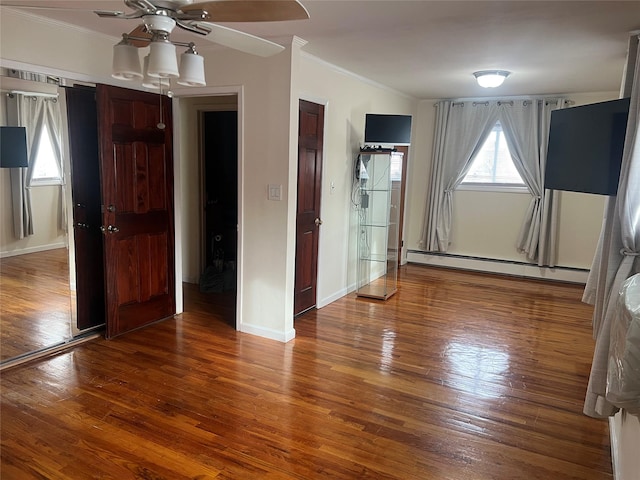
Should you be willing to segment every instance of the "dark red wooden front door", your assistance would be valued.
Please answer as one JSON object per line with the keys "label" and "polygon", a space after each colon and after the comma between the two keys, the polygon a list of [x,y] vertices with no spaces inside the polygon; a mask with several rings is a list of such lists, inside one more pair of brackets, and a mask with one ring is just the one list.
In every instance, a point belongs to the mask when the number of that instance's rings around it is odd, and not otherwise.
{"label": "dark red wooden front door", "polygon": [[299,106],[298,170],[297,216],[296,221],[296,262],[294,304],[294,316],[316,306],[319,227],[321,223],[320,214],[322,167],[322,153],[324,114],[324,106],[300,99]]}
{"label": "dark red wooden front door", "polygon": [[154,94],[100,85],[97,89],[100,142],[100,159],[102,182],[102,225],[104,233],[107,313],[106,317],[107,339],[114,336],[175,314],[174,232],[173,197],[172,122],[170,99]]}

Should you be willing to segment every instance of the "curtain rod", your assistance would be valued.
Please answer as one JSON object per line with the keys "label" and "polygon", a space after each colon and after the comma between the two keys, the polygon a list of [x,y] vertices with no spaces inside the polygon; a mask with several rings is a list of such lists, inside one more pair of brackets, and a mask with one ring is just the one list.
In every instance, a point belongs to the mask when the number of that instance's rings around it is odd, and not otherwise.
{"label": "curtain rod", "polygon": [[[467,102],[471,102],[473,106],[482,105],[488,106],[491,101],[495,101],[499,105],[513,105],[515,101],[511,100],[497,100],[493,99],[480,101],[481,100],[466,99],[468,100],[460,100],[452,101],[452,106],[464,105],[466,101]],[[540,98],[518,99],[518,101],[522,101],[526,105],[527,103],[540,102],[544,101],[548,104],[550,102],[554,100],[561,100],[557,97],[548,97],[546,98]],[[575,101],[568,99],[564,99],[563,102],[566,105],[574,105]],[[432,105],[436,108],[440,102],[447,100],[440,100]]]}
{"label": "curtain rod", "polygon": [[33,92],[16,90],[12,90],[9,94],[19,94],[27,96],[37,96],[53,98],[58,98],[59,95],[56,92],[55,94],[40,92]]}

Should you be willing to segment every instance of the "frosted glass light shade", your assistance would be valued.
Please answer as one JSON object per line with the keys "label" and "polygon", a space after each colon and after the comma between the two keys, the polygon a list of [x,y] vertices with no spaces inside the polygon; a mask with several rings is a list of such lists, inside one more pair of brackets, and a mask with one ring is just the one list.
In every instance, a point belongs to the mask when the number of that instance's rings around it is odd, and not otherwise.
{"label": "frosted glass light shade", "polygon": [[138,53],[138,49],[135,46],[120,42],[113,47],[112,77],[117,79],[128,80],[138,79],[142,78],[142,74],[140,66],[140,61]]}
{"label": "frosted glass light shade", "polygon": [[167,78],[152,77],[148,75],[149,55],[145,55],[143,62],[143,75],[142,86],[149,88],[158,89],[161,87],[166,88],[170,88],[170,80]]}
{"label": "frosted glass light shade", "polygon": [[200,55],[187,51],[181,55],[180,70],[180,77],[177,81],[178,84],[188,86],[206,86],[204,67],[204,58]]}
{"label": "frosted glass light shade", "polygon": [[149,77],[166,78],[175,78],[179,76],[176,54],[176,47],[172,43],[163,41],[157,41],[155,42],[151,42],[150,47],[148,70],[147,72]]}
{"label": "frosted glass light shade", "polygon": [[482,71],[474,72],[473,76],[474,75],[478,83],[481,87],[488,88],[494,88],[500,86],[504,81],[510,74],[510,72],[501,70],[488,70],[486,71]]}

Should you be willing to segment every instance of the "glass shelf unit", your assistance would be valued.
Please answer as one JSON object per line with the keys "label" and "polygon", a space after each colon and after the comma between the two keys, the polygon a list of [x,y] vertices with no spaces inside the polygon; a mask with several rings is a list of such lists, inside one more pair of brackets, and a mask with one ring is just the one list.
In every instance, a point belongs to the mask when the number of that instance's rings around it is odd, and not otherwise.
{"label": "glass shelf unit", "polygon": [[356,296],[386,300],[397,291],[397,277],[399,253],[399,214],[401,179],[401,171],[403,156],[402,152],[361,152],[358,157],[356,166],[358,207],[357,218],[357,273]]}

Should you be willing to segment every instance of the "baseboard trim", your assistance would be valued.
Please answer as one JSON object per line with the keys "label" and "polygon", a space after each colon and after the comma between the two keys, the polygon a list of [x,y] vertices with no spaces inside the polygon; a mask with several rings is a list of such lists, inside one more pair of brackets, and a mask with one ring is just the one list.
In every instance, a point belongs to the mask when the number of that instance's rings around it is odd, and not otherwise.
{"label": "baseboard trim", "polygon": [[330,304],[346,295],[356,287],[354,285],[353,289],[345,288],[339,290],[335,292],[331,295],[322,299],[317,301],[316,308],[320,309]]}
{"label": "baseboard trim", "polygon": [[29,247],[21,249],[9,251],[0,252],[0,258],[6,258],[21,255],[40,252],[62,248],[67,248],[66,244],[62,242],[56,243],[37,246]]}
{"label": "baseboard trim", "polygon": [[286,343],[295,338],[295,329],[291,329],[287,331],[280,331],[258,326],[255,325],[241,324],[239,330],[240,332],[254,335],[269,339],[276,340],[281,342]]}
{"label": "baseboard trim", "polygon": [[411,263],[491,273],[522,277],[581,284],[585,284],[590,270],[566,267],[540,267],[536,265],[521,262],[456,255],[409,250],[407,254],[407,262]]}
{"label": "baseboard trim", "polygon": [[619,474],[620,448],[618,440],[620,435],[617,431],[617,423],[614,417],[610,416],[608,418],[610,438],[611,455],[613,478],[615,480],[620,480]]}

